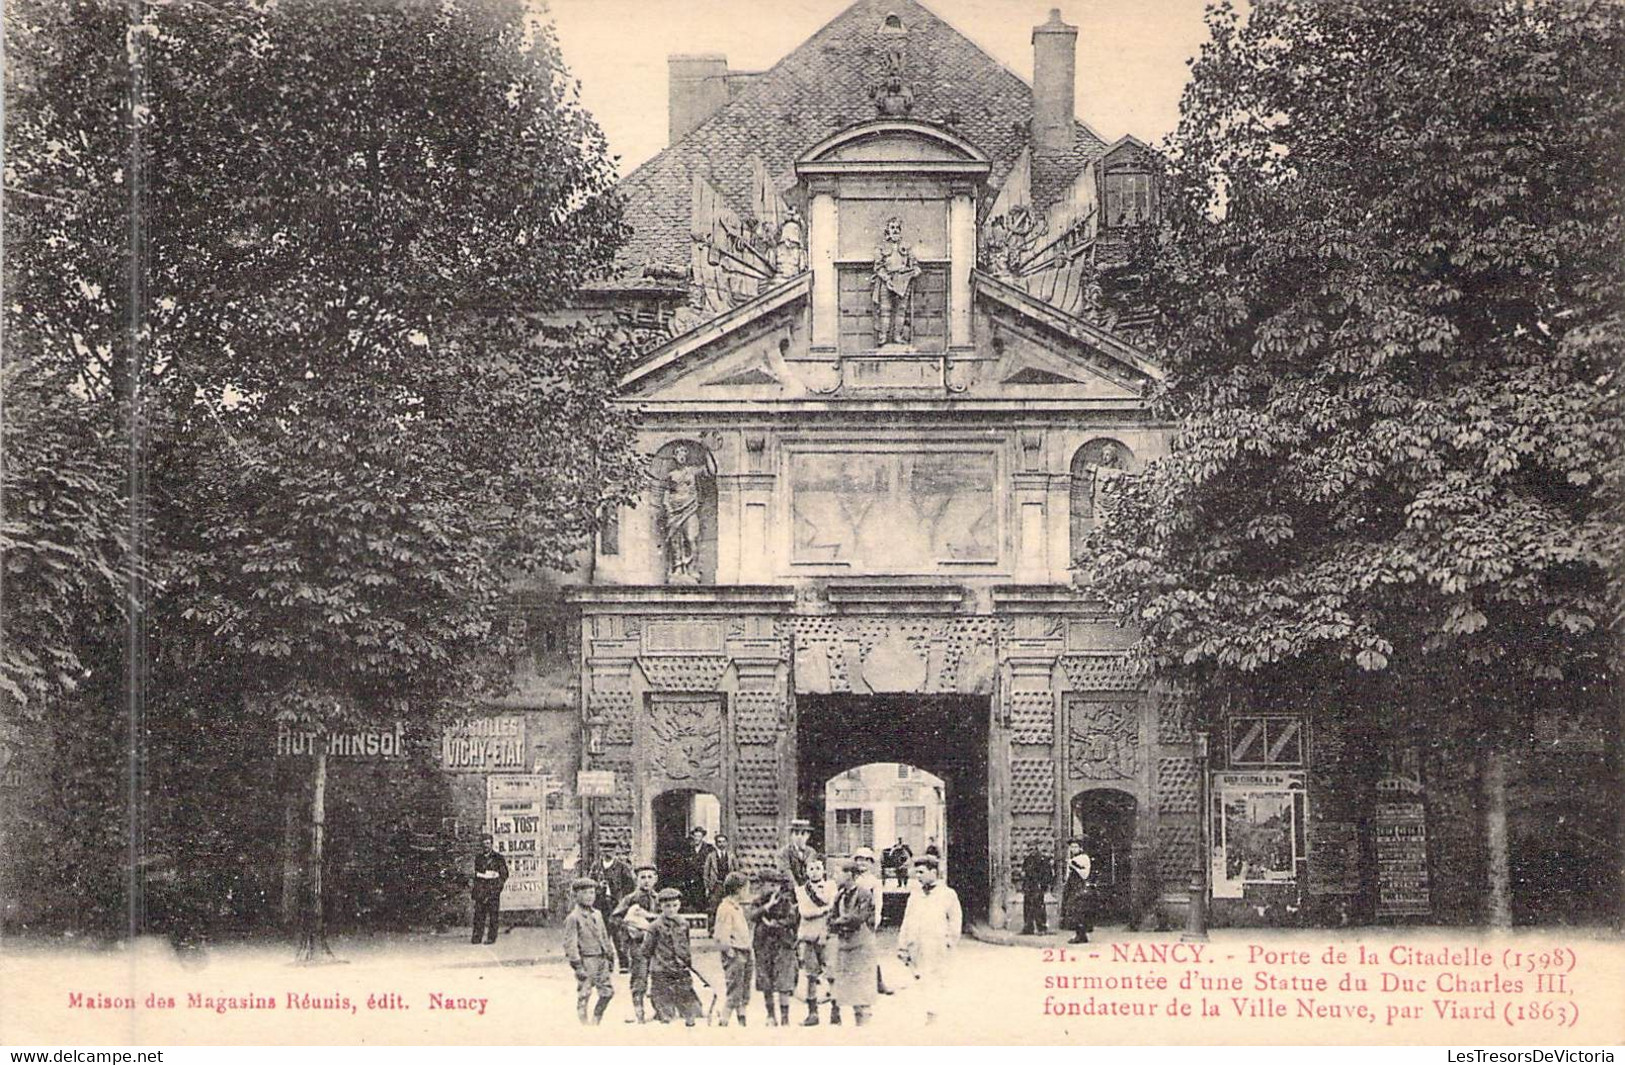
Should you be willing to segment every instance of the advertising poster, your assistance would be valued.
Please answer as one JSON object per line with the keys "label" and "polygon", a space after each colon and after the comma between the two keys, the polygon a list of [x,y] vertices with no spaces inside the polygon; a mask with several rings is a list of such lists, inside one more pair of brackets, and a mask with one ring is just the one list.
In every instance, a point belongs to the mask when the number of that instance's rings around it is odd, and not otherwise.
{"label": "advertising poster", "polygon": [[501,897],[501,910],[538,910],[548,908],[548,892],[545,842],[548,838],[547,813],[543,779],[540,775],[523,774],[508,776],[493,776],[487,779],[487,826],[492,835],[495,849],[508,862],[509,878]]}
{"label": "advertising poster", "polygon": [[0,1065],[345,1065],[554,1061],[787,1065],[880,1053],[935,1065],[1150,1059],[1192,1065],[1609,1065],[1625,1040],[1625,24],[1621,0],[4,0],[0,148]]}

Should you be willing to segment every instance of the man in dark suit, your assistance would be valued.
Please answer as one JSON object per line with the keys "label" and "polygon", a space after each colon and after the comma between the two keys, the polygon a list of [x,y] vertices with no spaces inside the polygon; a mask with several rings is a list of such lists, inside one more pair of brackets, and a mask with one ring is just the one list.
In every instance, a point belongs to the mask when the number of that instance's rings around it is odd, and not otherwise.
{"label": "man in dark suit", "polygon": [[723,885],[729,873],[734,871],[734,858],[729,848],[729,842],[726,834],[719,832],[707,858],[702,877],[707,899],[707,912],[713,916],[723,896]]}
{"label": "man in dark suit", "polygon": [[497,933],[501,893],[509,876],[508,866],[504,858],[494,850],[494,838],[489,834],[481,836],[481,852],[475,856],[471,891],[473,906],[473,924],[470,943],[475,944],[494,944]]}
{"label": "man in dark suit", "polygon": [[707,830],[699,825],[690,830],[689,837],[690,843],[682,873],[682,890],[684,911],[692,913],[706,912],[708,897],[705,880],[705,870],[716,850],[707,840]]}
{"label": "man in dark suit", "polygon": [[1050,856],[1034,841],[1029,844],[1022,866],[1023,910],[1023,935],[1047,934],[1046,894],[1054,880],[1054,864]]}

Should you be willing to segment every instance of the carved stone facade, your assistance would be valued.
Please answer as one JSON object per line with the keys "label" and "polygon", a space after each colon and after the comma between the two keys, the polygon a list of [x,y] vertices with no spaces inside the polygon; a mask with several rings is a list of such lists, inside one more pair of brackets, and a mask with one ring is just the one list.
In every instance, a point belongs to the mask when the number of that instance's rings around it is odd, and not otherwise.
{"label": "carved stone facade", "polygon": [[745,868],[771,865],[807,793],[797,741],[801,715],[825,713],[832,699],[844,706],[905,705],[914,696],[989,708],[986,740],[967,728],[962,742],[985,743],[975,780],[956,779],[986,804],[987,852],[958,862],[986,877],[987,919],[1002,923],[1016,910],[1016,872],[1029,841],[1055,852],[1082,827],[1075,822],[1080,796],[1104,789],[1126,795],[1133,819],[1131,844],[1120,860],[1135,865],[1135,895],[1165,909],[1179,905],[1194,857],[1197,776],[1187,730],[1171,728],[1167,711],[1116,654],[1076,652],[1082,630],[1066,614],[1080,608],[1063,593],[1048,593],[1050,613],[1003,609],[971,614],[958,602],[916,614],[933,596],[917,589],[901,600],[879,585],[798,595],[774,588],[688,593],[652,588],[615,592],[583,603],[588,683],[583,686],[583,722],[594,743],[588,767],[616,770],[617,794],[597,800],[589,815],[597,844],[629,846],[639,859],[655,853],[654,800],[668,789],[703,791],[717,796],[725,830]]}

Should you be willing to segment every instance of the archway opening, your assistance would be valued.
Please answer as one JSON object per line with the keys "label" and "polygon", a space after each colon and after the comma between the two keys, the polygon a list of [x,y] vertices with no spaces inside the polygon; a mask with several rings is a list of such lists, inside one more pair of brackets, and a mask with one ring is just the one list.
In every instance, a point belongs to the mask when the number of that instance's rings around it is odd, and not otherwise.
{"label": "archway opening", "polygon": [[654,797],[652,808],[655,837],[654,859],[660,887],[677,887],[683,894],[683,913],[700,913],[709,910],[704,881],[704,866],[708,851],[721,828],[721,805],[717,796],[708,792],[690,789],[672,789]]}
{"label": "archway opening", "polygon": [[[986,696],[844,695],[806,695],[798,698],[797,750],[798,814],[814,823],[814,843],[823,851],[836,853],[851,840],[864,838],[863,813],[832,814],[832,809],[863,809],[860,802],[826,804],[831,784],[838,791],[855,769],[861,782],[870,766],[886,765],[895,780],[900,767],[918,772],[914,801],[900,805],[924,807],[924,811],[906,814],[907,833],[900,833],[894,819],[888,839],[877,813],[871,816],[870,833],[878,858],[902,834],[917,857],[934,838],[944,860],[947,881],[959,895],[968,919],[986,917],[991,895],[989,885],[988,732],[990,705]],[[905,897],[895,877],[888,876],[886,886],[897,897],[884,912],[887,920],[899,920]],[[940,832],[931,832],[931,809],[940,809]],[[917,847],[908,834],[923,831],[924,841]]]}
{"label": "archway opening", "polygon": [[1097,919],[1104,922],[1129,921],[1133,919],[1132,907],[1133,845],[1138,810],[1134,796],[1116,789],[1097,789],[1083,792],[1073,797],[1070,808],[1072,837],[1081,840],[1092,861],[1092,878]]}
{"label": "archway opening", "polygon": [[933,852],[947,869],[948,856],[944,847],[946,816],[946,783],[939,777],[910,764],[886,762],[853,767],[828,780],[825,785],[824,823],[829,834],[825,841],[829,857],[847,858],[861,846],[871,848],[879,859],[882,884],[888,890],[906,890],[910,880],[912,859]]}

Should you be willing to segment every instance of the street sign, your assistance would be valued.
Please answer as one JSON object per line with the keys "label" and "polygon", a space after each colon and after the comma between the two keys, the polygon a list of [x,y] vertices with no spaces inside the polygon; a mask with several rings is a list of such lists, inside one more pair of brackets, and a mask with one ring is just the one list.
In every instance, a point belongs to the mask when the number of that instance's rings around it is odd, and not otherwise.
{"label": "street sign", "polygon": [[615,774],[613,770],[578,770],[577,785],[577,795],[584,797],[600,797],[613,795],[615,787]]}

